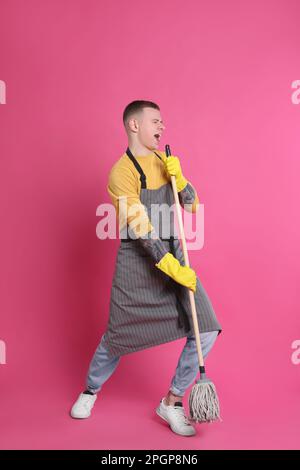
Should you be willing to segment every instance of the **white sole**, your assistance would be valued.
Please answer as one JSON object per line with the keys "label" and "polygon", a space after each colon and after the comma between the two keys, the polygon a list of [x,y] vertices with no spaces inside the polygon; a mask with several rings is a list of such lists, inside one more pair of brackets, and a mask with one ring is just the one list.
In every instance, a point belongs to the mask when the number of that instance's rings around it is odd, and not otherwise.
{"label": "white sole", "polygon": [[85,419],[91,416],[91,412],[89,415],[85,416],[78,416],[74,415],[71,413],[70,412],[70,416],[75,419]]}
{"label": "white sole", "polygon": [[80,419],[80,420],[89,418],[91,416],[89,415],[90,416],[81,417],[70,415],[73,419]]}

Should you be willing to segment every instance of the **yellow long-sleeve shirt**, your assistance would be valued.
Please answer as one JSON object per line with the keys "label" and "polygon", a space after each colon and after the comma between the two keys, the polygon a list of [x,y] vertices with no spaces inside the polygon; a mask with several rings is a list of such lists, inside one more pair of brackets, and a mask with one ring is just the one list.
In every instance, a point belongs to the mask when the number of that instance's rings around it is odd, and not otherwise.
{"label": "yellow long-sleeve shirt", "polygon": [[[107,189],[116,210],[116,215],[119,220],[120,230],[128,223],[133,230],[137,237],[145,235],[154,228],[151,223],[146,210],[140,199],[141,184],[139,173],[125,152],[113,166],[109,174]],[[166,171],[163,162],[153,153],[143,156],[134,156],[142,168],[146,176],[147,185],[147,189],[157,189],[168,182],[170,182],[170,176]],[[195,192],[195,199],[192,205],[188,209],[189,212],[196,212],[199,204],[199,199],[196,191],[189,181]],[[163,160],[167,158],[165,152],[156,150]],[[135,224],[135,219],[139,217],[139,223],[138,230]],[[187,211],[187,204],[185,207]]]}

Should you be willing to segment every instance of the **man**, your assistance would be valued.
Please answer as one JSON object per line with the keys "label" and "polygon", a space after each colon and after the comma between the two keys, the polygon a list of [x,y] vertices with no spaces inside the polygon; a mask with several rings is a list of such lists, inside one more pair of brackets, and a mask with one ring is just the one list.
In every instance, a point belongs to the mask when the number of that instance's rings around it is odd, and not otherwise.
{"label": "man", "polygon": [[137,100],[129,104],[124,110],[123,121],[128,138],[128,149],[113,166],[109,175],[108,191],[115,206],[120,227],[121,241],[118,251],[111,293],[108,328],[103,335],[90,364],[86,382],[86,390],[80,394],[71,411],[71,416],[75,418],[87,418],[91,413],[97,394],[116,368],[122,355],[137,351],[187,336],[187,340],[182,352],[168,393],[161,400],[155,412],[169,424],[172,431],[183,436],[195,435],[196,431],[186,416],[182,402],[185,391],[195,379],[199,369],[198,358],[189,302],[188,289],[194,291],[203,357],[206,357],[221,329],[210,301],[194,270],[185,265],[179,240],[175,233],[174,219],[164,212],[157,217],[153,216],[153,206],[172,208],[175,204],[170,175],[175,175],[180,204],[191,213],[197,210],[199,201],[195,188],[183,175],[178,157],[174,156],[167,157],[165,152],[158,150],[160,139],[165,128],[158,105],[150,101]]}

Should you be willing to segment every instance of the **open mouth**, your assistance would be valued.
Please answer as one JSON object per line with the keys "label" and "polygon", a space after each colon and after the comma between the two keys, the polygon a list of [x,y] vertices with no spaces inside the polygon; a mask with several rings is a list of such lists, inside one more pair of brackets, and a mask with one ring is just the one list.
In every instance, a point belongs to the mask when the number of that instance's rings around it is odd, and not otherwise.
{"label": "open mouth", "polygon": [[159,142],[161,137],[161,135],[157,133],[157,134],[154,135],[155,139],[156,137],[157,142]]}

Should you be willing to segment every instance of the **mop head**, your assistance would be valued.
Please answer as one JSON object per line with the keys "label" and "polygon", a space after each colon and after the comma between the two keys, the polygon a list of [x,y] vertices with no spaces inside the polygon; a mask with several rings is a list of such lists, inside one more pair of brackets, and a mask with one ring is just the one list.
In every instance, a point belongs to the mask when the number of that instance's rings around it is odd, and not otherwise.
{"label": "mop head", "polygon": [[192,388],[189,398],[189,402],[190,420],[197,422],[211,422],[216,420],[220,420],[220,415],[219,402],[215,386],[209,379],[201,379],[196,382]]}

